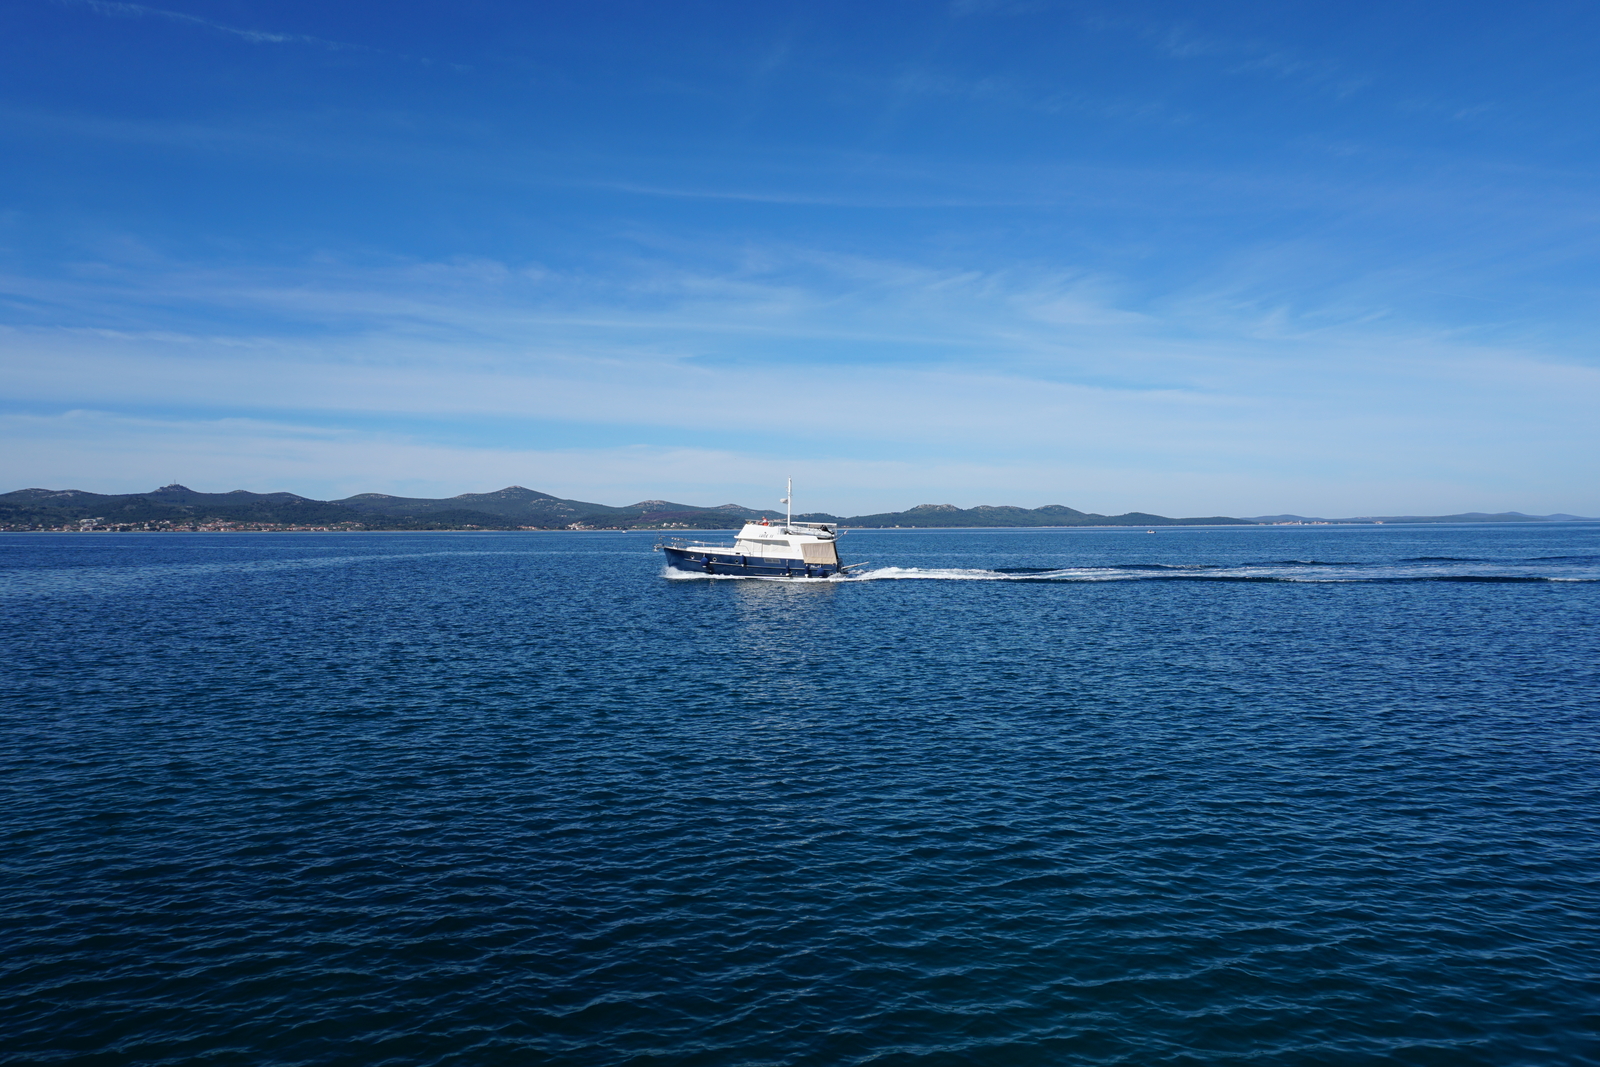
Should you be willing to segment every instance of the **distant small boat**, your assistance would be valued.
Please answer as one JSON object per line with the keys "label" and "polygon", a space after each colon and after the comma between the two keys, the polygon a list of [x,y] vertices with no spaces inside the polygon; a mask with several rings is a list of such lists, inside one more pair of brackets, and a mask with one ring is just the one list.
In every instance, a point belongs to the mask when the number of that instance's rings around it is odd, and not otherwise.
{"label": "distant small boat", "polygon": [[731,545],[692,541],[681,538],[664,539],[654,546],[666,556],[667,566],[676,571],[717,576],[788,579],[833,577],[847,570],[838,557],[836,543],[840,534],[834,524],[792,521],[792,478],[789,482],[789,494],[782,501],[786,506],[786,517],[782,526],[773,525],[766,519],[746,522]]}

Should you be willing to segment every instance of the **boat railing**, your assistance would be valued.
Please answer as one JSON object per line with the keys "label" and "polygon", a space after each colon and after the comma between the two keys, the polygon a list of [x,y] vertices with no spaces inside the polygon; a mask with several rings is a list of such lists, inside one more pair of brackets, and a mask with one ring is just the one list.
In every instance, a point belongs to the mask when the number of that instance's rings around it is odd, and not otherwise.
{"label": "boat railing", "polygon": [[665,548],[670,548],[682,550],[704,549],[725,549],[729,546],[722,544],[716,544],[680,536],[660,537],[653,545],[653,550],[659,551]]}

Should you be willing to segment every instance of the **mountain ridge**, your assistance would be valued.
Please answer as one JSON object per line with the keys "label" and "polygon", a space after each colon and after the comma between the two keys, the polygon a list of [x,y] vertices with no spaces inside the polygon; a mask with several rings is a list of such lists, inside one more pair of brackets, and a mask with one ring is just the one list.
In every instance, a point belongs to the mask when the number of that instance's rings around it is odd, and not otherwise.
{"label": "mountain ridge", "polygon": [[1469,512],[1440,516],[1379,516],[1373,515],[1331,519],[1287,514],[1272,516],[1251,516],[1251,521],[1265,524],[1314,523],[1362,524],[1369,523],[1451,523],[1476,522],[1600,521],[1594,519],[1562,513],[1557,513],[1541,516],[1515,512],[1490,513],[1480,512]]}
{"label": "mountain ridge", "polygon": [[[244,490],[207,494],[174,482],[147,493],[99,494],[81,490],[22,489],[0,495],[0,530],[121,529],[365,529],[374,530],[599,529],[718,530],[751,519],[781,520],[782,512],[749,508],[733,503],[706,507],[652,498],[621,507],[559,497],[520,486],[442,498],[417,498],[365,492],[336,500],[317,500],[289,492],[257,493]],[[855,528],[899,528],[1252,525],[1276,523],[1487,522],[1592,521],[1569,515],[1533,516],[1514,512],[1492,513],[1473,512],[1450,516],[1369,516],[1347,519],[1322,519],[1288,514],[1247,518],[1220,516],[1173,518],[1138,511],[1112,516],[1083,512],[1057,503],[1031,509],[1008,505],[978,505],[965,510],[952,504],[921,504],[905,510],[846,517],[818,511],[795,516],[798,520],[831,522]]]}

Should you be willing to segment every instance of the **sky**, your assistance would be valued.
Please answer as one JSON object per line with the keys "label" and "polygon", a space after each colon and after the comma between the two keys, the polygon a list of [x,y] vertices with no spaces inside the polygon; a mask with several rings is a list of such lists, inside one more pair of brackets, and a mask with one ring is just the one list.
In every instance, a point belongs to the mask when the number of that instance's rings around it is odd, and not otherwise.
{"label": "sky", "polygon": [[792,475],[797,509],[853,514],[931,503],[1070,506],[1099,513],[1364,515],[1516,510],[1600,515],[1600,6],[1585,3],[1035,2],[1028,0],[403,2],[6,0],[0,22],[0,491],[30,487],[135,493],[176,481],[197,489],[446,496],[513,485],[611,505],[647,499],[773,507]]}

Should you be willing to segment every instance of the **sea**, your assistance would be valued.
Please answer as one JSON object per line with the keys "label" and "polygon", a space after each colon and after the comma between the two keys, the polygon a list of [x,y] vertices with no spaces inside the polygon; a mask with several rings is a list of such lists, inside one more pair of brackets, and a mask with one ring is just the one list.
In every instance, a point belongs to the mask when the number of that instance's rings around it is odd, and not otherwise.
{"label": "sea", "polygon": [[848,532],[841,544],[848,580],[669,579],[649,534],[623,532],[0,534],[0,1063],[37,1065],[1045,1065],[1559,1065],[1600,1063],[1600,523]]}

